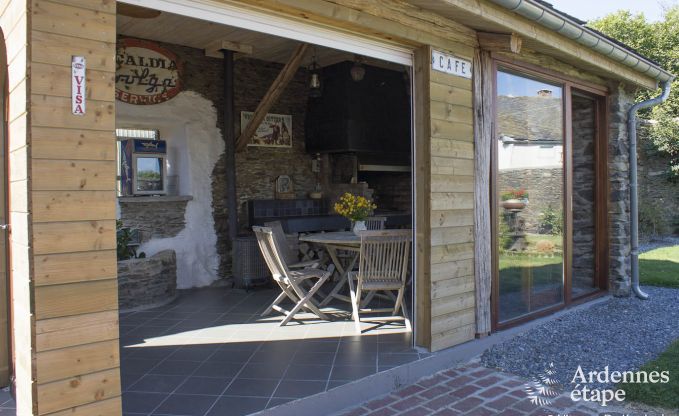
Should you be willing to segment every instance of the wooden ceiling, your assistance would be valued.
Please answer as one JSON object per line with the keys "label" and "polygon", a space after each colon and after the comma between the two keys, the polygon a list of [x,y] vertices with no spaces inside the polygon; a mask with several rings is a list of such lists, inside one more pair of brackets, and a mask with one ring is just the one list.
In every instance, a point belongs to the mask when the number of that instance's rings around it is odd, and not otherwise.
{"label": "wooden ceiling", "polygon": [[[286,63],[299,42],[292,40],[263,33],[228,26],[165,12],[161,12],[156,18],[136,18],[118,14],[117,19],[117,31],[119,35],[139,38],[180,45],[200,49],[204,49],[217,40],[225,40],[252,46],[253,53],[248,57],[273,62]],[[319,46],[311,49],[304,58],[303,65],[307,67],[311,62],[313,52],[315,50],[319,66],[327,66],[339,62],[354,59],[354,54],[342,51]],[[372,59],[365,58],[364,62],[368,64],[392,68],[402,68],[397,65]]]}

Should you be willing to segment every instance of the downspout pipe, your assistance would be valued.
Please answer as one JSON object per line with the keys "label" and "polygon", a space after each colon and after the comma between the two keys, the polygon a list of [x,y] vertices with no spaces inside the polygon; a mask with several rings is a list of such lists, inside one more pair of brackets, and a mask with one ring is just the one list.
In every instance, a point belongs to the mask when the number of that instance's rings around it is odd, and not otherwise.
{"label": "downspout pipe", "polygon": [[628,110],[628,134],[630,147],[629,152],[629,163],[630,169],[629,173],[630,189],[630,215],[631,221],[630,226],[631,248],[631,286],[633,291],[638,298],[645,300],[650,296],[639,287],[639,263],[638,259],[639,253],[638,224],[639,224],[638,213],[638,184],[637,161],[637,112],[642,109],[653,107],[666,101],[670,93],[672,80],[671,78],[661,83],[662,90],[661,95],[635,104]]}

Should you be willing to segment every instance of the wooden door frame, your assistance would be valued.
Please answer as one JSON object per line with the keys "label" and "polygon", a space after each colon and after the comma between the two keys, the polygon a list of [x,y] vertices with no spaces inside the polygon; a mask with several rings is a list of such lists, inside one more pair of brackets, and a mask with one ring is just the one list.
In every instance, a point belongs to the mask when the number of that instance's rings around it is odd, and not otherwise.
{"label": "wooden door frame", "polygon": [[[0,28],[0,36],[2,36],[2,43],[0,46],[0,83],[2,90],[2,124],[0,127],[0,139],[2,143],[4,154],[1,167],[4,174],[4,193],[3,197],[4,220],[5,224],[10,224],[10,214],[9,150],[8,129],[9,117],[9,77],[4,32]],[[7,342],[8,378],[11,394],[14,398],[16,392],[14,380],[14,371],[13,322],[12,285],[11,248],[9,236],[10,228],[6,227],[0,231],[0,238],[4,239],[5,247],[4,251],[0,254],[5,256],[6,311],[0,311],[0,313],[6,313],[7,325],[7,332],[6,336]]]}
{"label": "wooden door frame", "polygon": [[[495,331],[511,327],[606,294],[608,287],[608,167],[608,92],[607,88],[570,77],[551,70],[493,53],[493,57],[492,126],[490,199],[491,207],[491,255],[492,259],[491,296],[491,329]],[[564,269],[563,301],[559,304],[500,323],[499,318],[499,277],[498,214],[499,204],[497,188],[498,170],[498,150],[495,142],[497,123],[497,76],[499,67],[530,77],[560,86],[563,91],[563,184],[563,204],[565,227],[563,248],[564,260],[563,265]],[[595,284],[599,290],[574,298],[571,293],[572,281],[572,264],[573,228],[572,215],[573,171],[572,148],[572,90],[581,91],[595,99],[595,240]]]}

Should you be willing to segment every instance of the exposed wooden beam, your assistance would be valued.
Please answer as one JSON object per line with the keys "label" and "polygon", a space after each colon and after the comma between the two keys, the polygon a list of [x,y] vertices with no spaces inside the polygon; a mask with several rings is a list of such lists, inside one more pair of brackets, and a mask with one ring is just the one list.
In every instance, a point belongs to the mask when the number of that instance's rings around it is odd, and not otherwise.
{"label": "exposed wooden beam", "polygon": [[205,55],[210,57],[219,58],[223,58],[224,56],[222,51],[227,50],[242,54],[250,55],[253,51],[253,46],[241,43],[224,40],[216,40],[209,43],[205,48]]}
{"label": "exposed wooden beam", "polygon": [[520,53],[522,45],[522,39],[518,34],[514,33],[509,34],[499,33],[477,32],[477,36],[480,48],[493,52],[503,52]]}
{"label": "exposed wooden beam", "polygon": [[493,270],[491,261],[492,257],[491,210],[491,189],[490,184],[492,179],[491,160],[492,134],[493,113],[492,108],[493,81],[494,77],[490,52],[481,50],[476,51],[473,62],[474,126],[475,189],[474,193],[475,203],[474,213],[475,217],[474,240],[475,249],[474,260],[476,308],[476,337],[483,337],[490,334],[492,328],[491,303],[492,275]]}
{"label": "exposed wooden beam", "polygon": [[252,119],[238,138],[236,142],[236,151],[242,151],[246,146],[248,142],[255,133],[257,129],[274,103],[276,102],[297,71],[308,48],[308,44],[302,42],[295,50],[286,64],[272,84],[258,105],[253,115]]}

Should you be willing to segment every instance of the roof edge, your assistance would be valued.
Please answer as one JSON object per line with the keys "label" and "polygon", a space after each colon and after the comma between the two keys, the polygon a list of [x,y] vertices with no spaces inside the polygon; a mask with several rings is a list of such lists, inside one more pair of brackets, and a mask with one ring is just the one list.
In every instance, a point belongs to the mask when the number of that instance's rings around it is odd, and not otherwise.
{"label": "roof edge", "polygon": [[578,43],[649,77],[661,82],[672,81],[676,76],[650,60],[631,50],[623,47],[595,31],[584,26],[569,16],[559,12],[552,8],[532,0],[489,0],[493,3],[518,14]]}

